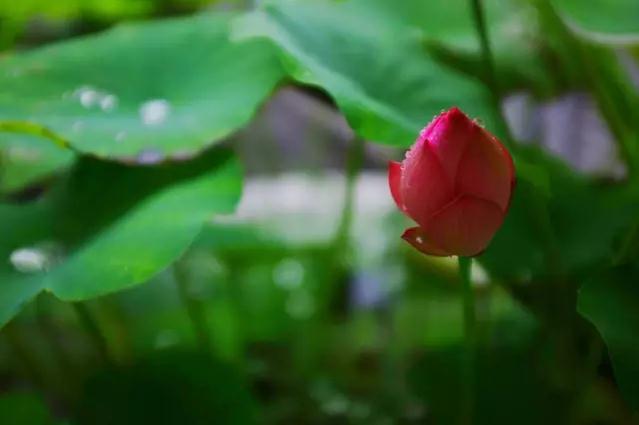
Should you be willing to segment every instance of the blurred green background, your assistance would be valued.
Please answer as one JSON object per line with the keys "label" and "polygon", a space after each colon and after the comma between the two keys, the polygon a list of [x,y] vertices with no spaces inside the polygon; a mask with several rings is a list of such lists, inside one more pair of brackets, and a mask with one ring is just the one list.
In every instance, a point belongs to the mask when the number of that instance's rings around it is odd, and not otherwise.
{"label": "blurred green background", "polygon": [[[635,0],[0,0],[0,425],[59,424],[639,424],[639,2]],[[420,131],[438,112],[457,105],[505,142],[514,157],[518,180],[511,211],[488,250],[472,262],[471,279],[476,304],[477,342],[470,373],[465,339],[461,283],[455,258],[425,257],[399,239],[409,221],[394,208],[387,185],[386,161],[401,159]]]}

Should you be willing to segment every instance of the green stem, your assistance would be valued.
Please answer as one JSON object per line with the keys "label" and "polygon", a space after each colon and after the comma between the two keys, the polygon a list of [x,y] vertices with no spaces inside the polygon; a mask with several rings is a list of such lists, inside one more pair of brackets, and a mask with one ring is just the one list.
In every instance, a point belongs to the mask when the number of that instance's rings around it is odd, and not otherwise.
{"label": "green stem", "polygon": [[639,98],[634,91],[627,73],[619,63],[613,51],[604,47],[585,41],[574,35],[561,18],[549,0],[537,0],[533,2],[537,9],[541,18],[542,30],[550,44],[554,44],[554,48],[561,59],[561,66],[568,71],[567,79],[572,82],[577,82],[577,87],[587,89],[598,105],[600,111],[616,141],[620,154],[626,165],[630,181],[634,183],[639,179],[639,153],[635,142],[639,134],[639,116],[637,112],[639,105]]}
{"label": "green stem", "polygon": [[[481,46],[482,59],[486,75],[486,80],[492,94],[494,106],[498,118],[498,123],[501,127],[501,132],[504,136],[501,141],[511,150],[517,149],[513,137],[501,109],[501,97],[502,95],[497,76],[495,62],[490,43],[484,12],[482,5],[481,0],[470,0],[474,23]],[[538,229],[543,238],[543,243],[546,260],[550,270],[556,274],[560,272],[561,268],[561,262],[549,211],[543,200],[537,192],[533,197],[535,217],[530,219]]]}
{"label": "green stem", "polygon": [[630,258],[639,237],[639,222],[634,224],[624,236],[622,242],[618,251],[613,259],[613,265],[617,266],[622,264]]}
{"label": "green stem", "polygon": [[495,62],[491,46],[483,8],[480,0],[470,0],[474,24],[480,44],[481,50],[481,57],[483,64],[484,79],[491,93],[491,98],[496,116],[498,118],[496,123],[500,128],[496,129],[501,136],[501,141],[510,149],[514,148],[513,138],[510,129],[503,116],[501,106],[501,100],[502,94],[497,75]]}
{"label": "green stem", "polygon": [[349,236],[352,220],[354,203],[357,178],[362,165],[364,153],[364,141],[356,137],[352,141],[347,155],[345,171],[346,179],[346,186],[343,205],[340,220],[334,238],[334,243],[338,249],[342,249],[344,245],[348,243]]}
{"label": "green stem", "polygon": [[462,412],[463,424],[473,424],[475,404],[475,365],[477,338],[477,326],[475,300],[470,274],[472,259],[468,257],[460,257],[458,259],[459,271],[462,284],[463,304],[464,333],[465,337],[465,348],[463,370],[463,408]]}
{"label": "green stem", "polygon": [[97,352],[99,355],[102,362],[108,365],[112,365],[113,363],[108,348],[107,340],[105,336],[102,332],[94,316],[85,303],[81,302],[73,302],[71,304],[80,322],[92,340]]}
{"label": "green stem", "polygon": [[482,55],[482,60],[484,64],[484,68],[486,75],[486,80],[495,97],[500,98],[501,94],[496,75],[495,70],[494,60],[490,43],[483,9],[481,4],[481,0],[470,0],[473,14],[473,18],[480,43]]}
{"label": "green stem", "polygon": [[207,324],[205,311],[202,303],[191,295],[189,287],[187,274],[183,264],[178,261],[173,266],[174,278],[178,291],[179,295],[188,315],[200,349],[205,353],[210,354],[212,345],[210,339],[209,329]]}

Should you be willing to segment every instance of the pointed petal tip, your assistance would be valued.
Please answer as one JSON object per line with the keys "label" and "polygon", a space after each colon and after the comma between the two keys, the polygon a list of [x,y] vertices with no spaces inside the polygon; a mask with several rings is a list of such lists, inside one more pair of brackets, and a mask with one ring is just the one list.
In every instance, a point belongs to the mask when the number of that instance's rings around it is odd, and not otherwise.
{"label": "pointed petal tip", "polygon": [[462,114],[463,116],[463,113],[459,107],[455,106],[452,106],[447,112],[448,114],[453,115]]}
{"label": "pointed petal tip", "polygon": [[472,121],[461,109],[456,106],[454,106],[444,113],[447,117],[447,118],[452,120],[461,119],[465,120]]}

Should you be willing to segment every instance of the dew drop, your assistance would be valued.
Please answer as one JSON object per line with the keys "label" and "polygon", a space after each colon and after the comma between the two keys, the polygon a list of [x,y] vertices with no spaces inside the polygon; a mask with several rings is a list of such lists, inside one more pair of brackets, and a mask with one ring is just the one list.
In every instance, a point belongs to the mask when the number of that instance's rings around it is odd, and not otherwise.
{"label": "dew drop", "polygon": [[423,244],[424,242],[423,238],[421,236],[417,236],[416,238],[416,242],[420,244]]}
{"label": "dew drop", "polygon": [[108,112],[113,110],[117,107],[118,103],[118,99],[115,95],[109,94],[102,96],[99,102],[100,107],[104,112]]}
{"label": "dew drop", "polygon": [[10,255],[9,260],[16,270],[23,273],[36,273],[45,270],[50,265],[50,259],[43,249],[32,247],[26,247],[14,250]]}
{"label": "dew drop", "polygon": [[89,86],[82,86],[74,91],[74,95],[80,102],[83,107],[88,108],[92,107],[99,100],[100,94],[93,87]]}
{"label": "dew drop", "polygon": [[142,104],[139,109],[140,118],[144,125],[149,126],[155,126],[160,125],[165,122],[169,115],[171,107],[169,102],[163,99],[153,99],[155,100],[150,100]]}

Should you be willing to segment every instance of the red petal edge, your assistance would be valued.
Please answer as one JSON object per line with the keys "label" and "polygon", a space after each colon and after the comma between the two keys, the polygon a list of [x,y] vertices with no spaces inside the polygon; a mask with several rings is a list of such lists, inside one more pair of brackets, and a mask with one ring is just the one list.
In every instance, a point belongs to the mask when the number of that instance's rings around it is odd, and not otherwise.
{"label": "red petal edge", "polygon": [[389,161],[388,170],[388,178],[391,194],[397,206],[401,211],[405,210],[401,197],[401,163],[393,161]]}
{"label": "red petal edge", "polygon": [[415,248],[421,252],[428,255],[439,256],[450,256],[453,255],[440,248],[435,246],[427,240],[423,230],[419,227],[408,228],[401,237]]}

